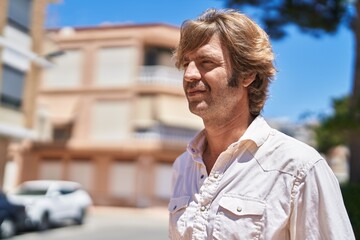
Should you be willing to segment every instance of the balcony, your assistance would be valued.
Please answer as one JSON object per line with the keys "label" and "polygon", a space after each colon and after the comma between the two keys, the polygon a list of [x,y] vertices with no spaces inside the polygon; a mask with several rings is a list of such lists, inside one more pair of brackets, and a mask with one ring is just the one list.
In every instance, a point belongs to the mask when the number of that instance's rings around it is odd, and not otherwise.
{"label": "balcony", "polygon": [[142,85],[152,86],[156,85],[165,86],[171,86],[182,89],[182,83],[183,73],[174,67],[162,66],[142,66],[140,69],[138,83]]}
{"label": "balcony", "polygon": [[195,136],[198,131],[179,127],[171,127],[160,124],[156,124],[153,128],[145,129],[139,129],[134,133],[134,137],[137,139],[142,140],[148,140],[153,141],[155,140],[160,141],[164,143],[173,144],[179,143],[186,144]]}

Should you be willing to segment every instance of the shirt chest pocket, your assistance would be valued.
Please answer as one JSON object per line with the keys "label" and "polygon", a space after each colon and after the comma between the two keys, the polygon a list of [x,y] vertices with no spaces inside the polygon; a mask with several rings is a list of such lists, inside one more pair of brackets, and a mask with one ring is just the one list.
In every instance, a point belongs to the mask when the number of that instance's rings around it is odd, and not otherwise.
{"label": "shirt chest pocket", "polygon": [[179,239],[183,237],[187,228],[188,221],[186,216],[185,211],[188,206],[190,200],[190,196],[181,196],[183,197],[171,198],[169,203],[168,208],[170,215],[170,221],[169,228],[170,234],[172,237],[172,239]]}
{"label": "shirt chest pocket", "polygon": [[261,233],[263,226],[263,217],[265,210],[266,206],[264,201],[259,200],[242,196],[223,196],[219,202],[219,208],[216,216],[213,235],[215,239],[260,239]]}
{"label": "shirt chest pocket", "polygon": [[171,214],[175,213],[180,210],[187,207],[189,202],[190,198],[189,196],[182,196],[184,197],[172,198],[171,197],[168,207],[168,209]]}

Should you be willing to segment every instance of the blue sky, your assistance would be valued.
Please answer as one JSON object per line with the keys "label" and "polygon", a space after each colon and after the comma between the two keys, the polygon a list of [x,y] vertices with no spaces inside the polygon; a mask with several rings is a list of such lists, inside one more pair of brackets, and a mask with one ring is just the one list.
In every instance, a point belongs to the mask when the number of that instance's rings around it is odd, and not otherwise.
{"label": "blue sky", "polygon": [[[276,59],[275,63],[278,70],[277,76],[270,88],[270,96],[263,113],[266,118],[282,118],[297,121],[302,120],[301,116],[307,115],[314,118],[321,114],[327,114],[331,112],[331,103],[332,99],[348,94],[352,86],[352,76],[354,52],[353,36],[349,30],[342,27],[336,35],[326,35],[320,38],[316,38],[299,32],[295,27],[289,27],[289,34],[285,39],[278,41],[272,41]],[[107,23],[133,23],[137,24],[146,23],[165,23],[180,26],[183,20],[195,17],[208,8],[220,8],[224,6],[222,0],[139,0],[135,1],[121,0],[61,0],[56,4],[50,4],[48,8],[46,27],[76,26],[92,26]]]}

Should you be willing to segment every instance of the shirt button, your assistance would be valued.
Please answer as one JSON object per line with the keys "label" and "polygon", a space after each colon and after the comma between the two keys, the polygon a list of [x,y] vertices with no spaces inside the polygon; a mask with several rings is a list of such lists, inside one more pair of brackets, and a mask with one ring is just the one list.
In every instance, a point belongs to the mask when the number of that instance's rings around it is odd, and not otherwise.
{"label": "shirt button", "polygon": [[176,204],[173,208],[174,211],[177,207],[177,206]]}
{"label": "shirt button", "polygon": [[202,212],[206,210],[205,206],[201,206],[200,210],[202,211]]}
{"label": "shirt button", "polygon": [[242,208],[241,207],[237,207],[237,212],[241,212],[242,210]]}
{"label": "shirt button", "polygon": [[214,177],[216,180],[219,176],[219,174],[217,173],[216,174],[215,172]]}
{"label": "shirt button", "polygon": [[201,175],[200,178],[203,179],[204,177],[204,175]]}

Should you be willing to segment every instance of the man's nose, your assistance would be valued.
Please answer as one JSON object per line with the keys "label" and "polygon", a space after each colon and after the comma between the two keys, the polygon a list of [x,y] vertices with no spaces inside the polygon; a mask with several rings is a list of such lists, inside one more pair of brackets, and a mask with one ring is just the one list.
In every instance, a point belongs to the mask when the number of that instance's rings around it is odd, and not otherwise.
{"label": "man's nose", "polygon": [[190,62],[186,68],[184,72],[184,80],[189,82],[199,80],[201,79],[201,75],[199,70],[196,65],[195,62]]}

